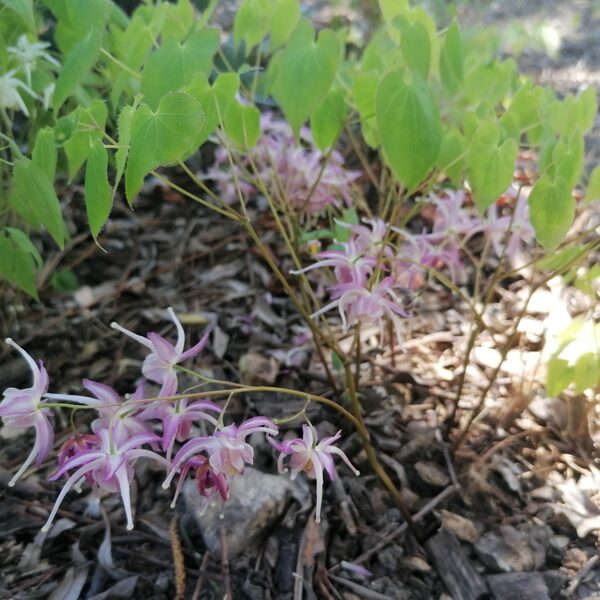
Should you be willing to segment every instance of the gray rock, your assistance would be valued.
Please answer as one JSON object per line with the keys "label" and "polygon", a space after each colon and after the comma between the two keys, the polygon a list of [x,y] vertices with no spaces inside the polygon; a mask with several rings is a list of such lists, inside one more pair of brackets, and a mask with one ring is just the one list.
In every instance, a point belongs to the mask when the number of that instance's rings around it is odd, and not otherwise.
{"label": "gray rock", "polygon": [[302,501],[306,496],[299,486],[284,476],[266,474],[248,467],[242,476],[233,478],[230,489],[230,496],[227,502],[222,502],[219,495],[215,494],[209,499],[200,496],[193,480],[188,480],[184,486],[183,494],[187,511],[197,522],[206,545],[213,555],[219,556],[221,551],[221,529],[224,529],[227,537],[227,547],[230,558],[246,549],[283,513],[286,503],[293,498]]}
{"label": "gray rock", "polygon": [[549,529],[545,526],[528,526],[520,530],[508,525],[502,525],[497,530],[488,532],[483,535],[475,542],[474,547],[481,562],[491,569],[500,572],[512,572],[533,571],[543,566],[546,560],[546,553],[549,542]]}

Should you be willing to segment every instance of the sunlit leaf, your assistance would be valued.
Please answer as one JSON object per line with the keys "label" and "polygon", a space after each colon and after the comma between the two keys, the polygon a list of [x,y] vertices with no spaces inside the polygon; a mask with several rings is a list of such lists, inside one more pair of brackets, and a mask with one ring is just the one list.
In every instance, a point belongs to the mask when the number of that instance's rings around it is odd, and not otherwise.
{"label": "sunlit leaf", "polygon": [[53,96],[53,107],[56,112],[74,91],[76,87],[90,71],[97,61],[100,52],[101,44],[101,36],[96,30],[92,30],[73,47],[67,56],[59,74]]}
{"label": "sunlit leaf", "polygon": [[423,180],[434,166],[440,150],[442,135],[439,111],[435,98],[426,82],[414,73],[410,82],[406,82],[401,72],[391,72],[378,85],[376,100],[376,117],[385,157],[393,171],[406,188],[412,189]]}
{"label": "sunlit leaf", "polygon": [[341,46],[337,36],[330,30],[325,29],[320,32],[316,41],[313,26],[306,20],[301,20],[282,53],[274,86],[273,93],[280,105],[295,134],[298,135],[301,126],[316,109],[327,93],[338,69],[341,57]]}
{"label": "sunlit leaf", "polygon": [[562,178],[558,177],[554,180],[546,175],[540,178],[529,195],[528,199],[531,221],[538,240],[546,249],[551,250],[558,246],[563,240],[573,221],[575,210],[575,203],[568,183]]}
{"label": "sunlit leaf", "polygon": [[467,169],[469,182],[473,192],[473,197],[481,214],[502,195],[509,187],[513,179],[514,168],[518,152],[518,144],[514,139],[509,138],[501,142],[501,131],[499,125],[492,120],[486,120],[479,126],[472,139],[467,158]]}
{"label": "sunlit leaf", "polygon": [[152,53],[146,63],[142,74],[141,89],[146,103],[151,109],[156,109],[160,101],[167,93],[180,90],[184,85],[188,84],[194,74],[198,72],[208,73],[212,65],[212,57],[216,53],[219,43],[219,32],[214,29],[207,29],[193,33],[184,44],[174,39],[166,39],[159,48]]}

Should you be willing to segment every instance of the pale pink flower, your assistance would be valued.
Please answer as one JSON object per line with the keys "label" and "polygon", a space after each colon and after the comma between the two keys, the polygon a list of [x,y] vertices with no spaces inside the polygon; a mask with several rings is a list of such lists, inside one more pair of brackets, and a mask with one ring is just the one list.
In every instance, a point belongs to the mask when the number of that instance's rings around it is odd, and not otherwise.
{"label": "pale pink flower", "polygon": [[221,412],[221,408],[209,400],[198,400],[191,402],[187,399],[182,399],[173,403],[161,402],[144,410],[140,415],[140,419],[158,419],[162,421],[163,434],[162,439],[162,448],[170,458],[175,440],[182,442],[190,438],[191,428],[195,421],[205,420],[217,427],[217,420],[206,411]]}
{"label": "pale pink flower", "polygon": [[[333,460],[334,455],[339,456],[353,472],[358,477],[359,471],[355,468],[342,450],[333,445],[341,436],[341,430],[333,436],[324,438],[317,444],[317,434],[312,426],[303,424],[303,437],[281,442],[269,438],[270,443],[281,453],[278,459],[278,470],[282,472],[291,471],[291,480],[295,479],[300,472],[305,472],[308,477],[316,480],[316,521],[320,523],[324,480],[322,471],[326,471],[331,480],[336,479],[336,472]],[[288,466],[284,467],[284,460],[289,457]]]}
{"label": "pale pink flower", "polygon": [[127,437],[113,430],[101,429],[97,433],[97,443],[86,444],[75,450],[50,479],[54,481],[69,471],[74,470],[65,483],[42,530],[47,532],[52,523],[63,500],[70,489],[81,480],[93,481],[93,485],[111,492],[119,492],[122,498],[127,522],[127,529],[133,529],[133,520],[130,493],[130,484],[134,474],[133,462],[139,458],[149,458],[167,466],[169,461],[156,453],[140,447],[146,444],[151,444],[159,440],[159,436],[149,433]]}
{"label": "pale pink flower", "polygon": [[343,327],[346,331],[350,326],[357,323],[383,325],[384,319],[390,319],[394,327],[399,343],[401,339],[401,333],[402,327],[400,317],[406,317],[407,313],[402,306],[402,301],[394,291],[395,282],[393,277],[389,276],[377,283],[370,289],[356,283],[341,283],[329,288],[333,301],[323,307],[311,316],[315,318],[335,308],[339,311]]}
{"label": "pale pink flower", "polygon": [[217,430],[213,435],[193,439],[185,443],[175,456],[171,470],[162,486],[166,489],[179,469],[194,456],[203,453],[207,454],[210,467],[215,474],[229,476],[242,474],[246,465],[253,464],[254,451],[251,445],[246,442],[246,438],[253,433],[261,432],[271,435],[276,435],[278,431],[277,427],[271,420],[264,417],[254,417],[237,426],[232,424]]}
{"label": "pale pink flower", "polygon": [[[130,435],[145,434],[150,432],[143,418],[139,414],[141,408],[135,401],[144,399],[144,389],[143,385],[138,386],[134,393],[125,400],[110,386],[83,378],[83,386],[95,396],[91,398],[86,396],[54,393],[46,394],[47,398],[61,401],[74,402],[95,408],[99,414],[99,418],[92,422],[92,429],[96,432],[101,429],[108,428],[116,430],[118,434]],[[134,401],[134,403],[127,402]]]}
{"label": "pale pink flower", "polygon": [[5,427],[16,428],[22,428],[35,427],[36,438],[31,452],[17,472],[10,481],[8,485],[13,486],[31,464],[35,461],[38,466],[45,460],[53,446],[54,432],[49,420],[51,410],[45,407],[42,398],[47,392],[49,380],[48,375],[41,360],[38,365],[29,354],[9,337],[5,342],[16,349],[22,356],[29,366],[33,376],[32,387],[23,389],[11,388],[6,389],[3,394],[3,399],[0,403],[0,416]]}
{"label": "pale pink flower", "polygon": [[197,344],[184,352],[185,334],[182,326],[171,306],[167,311],[177,330],[177,341],[175,345],[172,344],[159,334],[152,332],[145,337],[136,334],[113,322],[111,326],[143,345],[151,351],[144,361],[142,369],[144,376],[153,381],[162,385],[159,396],[173,396],[177,390],[177,378],[176,365],[199,354],[208,342],[208,331]]}
{"label": "pale pink flower", "polygon": [[290,271],[291,274],[298,274],[308,272],[318,268],[329,267],[333,268],[335,277],[339,283],[356,283],[360,285],[365,285],[369,276],[377,263],[377,259],[375,256],[365,255],[364,250],[352,239],[342,245],[342,250],[328,250],[320,252],[315,256],[320,260],[300,270],[294,271]]}

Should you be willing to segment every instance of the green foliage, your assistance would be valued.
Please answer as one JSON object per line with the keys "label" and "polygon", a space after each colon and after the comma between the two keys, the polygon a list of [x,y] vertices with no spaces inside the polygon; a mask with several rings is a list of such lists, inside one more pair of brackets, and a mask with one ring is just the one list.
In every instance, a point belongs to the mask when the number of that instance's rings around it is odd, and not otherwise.
{"label": "green foliage", "polygon": [[100,140],[95,140],[91,145],[87,162],[85,178],[85,196],[86,208],[91,232],[95,240],[109,216],[112,208],[112,195],[107,173],[108,161],[107,152],[104,146]]}
{"label": "green foliage", "polygon": [[101,36],[96,30],[92,30],[72,48],[67,56],[57,81],[53,96],[53,107],[55,111],[58,111],[62,105],[75,90],[76,87],[90,71],[97,61],[100,52],[101,44]]}
{"label": "green foliage", "polygon": [[518,145],[513,138],[502,139],[501,127],[494,121],[489,119],[481,123],[472,138],[467,157],[467,165],[468,175],[476,204],[482,214],[509,187],[513,179],[514,167],[518,152]]}
{"label": "green foliage", "polygon": [[[462,31],[456,20],[439,32],[433,18],[420,6],[413,7],[408,0],[379,0],[383,23],[363,48],[344,47],[345,32],[322,29],[317,36],[312,24],[301,16],[299,0],[243,0],[235,16],[231,41],[221,48],[222,32],[207,26],[216,2],[212,1],[200,19],[193,1],[162,2],[150,0],[139,4],[130,18],[110,0],[0,0],[0,61],[5,71],[12,71],[31,92],[18,88],[22,104],[7,108],[11,124],[17,112],[30,114],[9,132],[12,169],[7,180],[10,207],[1,243],[6,255],[0,274],[31,294],[38,266],[26,228],[43,229],[62,247],[66,233],[54,187],[55,178],[85,179],[85,202],[91,235],[97,239],[124,179],[126,198],[131,204],[151,170],[185,160],[210,140],[226,139],[242,152],[260,143],[260,113],[255,102],[278,105],[296,135],[308,121],[315,144],[325,155],[351,132],[353,146],[368,146],[368,159],[389,165],[389,175],[410,192],[426,190],[431,182],[447,178],[458,188],[468,185],[482,214],[504,194],[512,182],[520,143],[539,154],[539,169],[528,201],[538,243],[550,251],[562,243],[576,211],[573,191],[580,183],[584,167],[584,135],[592,126],[598,107],[593,87],[559,100],[551,90],[520,77],[513,59],[498,60],[498,41],[489,30]],[[8,49],[24,36],[32,43],[45,27],[54,45],[27,70]],[[600,168],[596,168],[588,178],[586,201],[600,199]],[[55,22],[46,24],[42,4],[49,10]],[[26,275],[15,277],[17,263]]]}
{"label": "green foliage", "polygon": [[532,224],[535,230],[537,239],[546,249],[551,250],[557,247],[563,239],[572,223],[575,209],[575,204],[570,187],[565,179],[561,177],[553,179],[549,175],[544,175],[538,181],[531,192],[528,199]]}
{"label": "green foliage", "polygon": [[143,185],[143,179],[152,170],[159,166],[174,163],[188,152],[196,139],[196,132],[202,128],[204,121],[204,116],[200,103],[190,95],[182,92],[173,92],[162,97],[155,112],[145,102],[138,107],[132,117],[131,126],[129,152],[125,174],[126,197],[131,204]]}
{"label": "green foliage", "polygon": [[295,134],[298,135],[301,126],[317,108],[328,92],[339,67],[342,49],[338,38],[332,31],[325,29],[320,32],[316,41],[314,29],[307,20],[302,20],[292,35],[278,62],[276,78],[273,84],[273,95],[279,103]]}
{"label": "green foliage", "polygon": [[411,81],[406,81],[401,72],[391,72],[379,84],[376,97],[376,117],[384,154],[393,171],[407,189],[412,189],[422,182],[434,165],[440,149],[442,136],[440,115],[435,99],[426,81],[417,74],[413,74]]}
{"label": "green foliage", "polygon": [[35,226],[44,226],[60,248],[64,247],[65,229],[58,200],[53,186],[43,170],[30,160],[24,157],[14,161],[12,187],[10,200],[13,207],[19,213],[31,224]]}

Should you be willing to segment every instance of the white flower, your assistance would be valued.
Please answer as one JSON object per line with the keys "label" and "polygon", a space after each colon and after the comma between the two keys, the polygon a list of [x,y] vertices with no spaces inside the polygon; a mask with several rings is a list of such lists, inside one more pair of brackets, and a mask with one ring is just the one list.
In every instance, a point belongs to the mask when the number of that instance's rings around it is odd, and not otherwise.
{"label": "white flower", "polygon": [[20,94],[19,89],[24,90],[34,98],[38,98],[33,90],[21,80],[15,77],[16,70],[12,69],[0,77],[0,109],[6,108],[19,110],[29,117],[27,108]]}
{"label": "white flower", "polygon": [[8,47],[8,53],[12,54],[23,68],[25,72],[28,85],[31,86],[31,73],[37,60],[42,58],[56,67],[60,67],[60,63],[47,52],[44,50],[51,45],[45,42],[30,42],[24,34],[18,38],[16,46]]}

